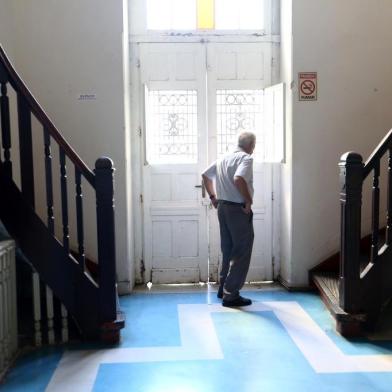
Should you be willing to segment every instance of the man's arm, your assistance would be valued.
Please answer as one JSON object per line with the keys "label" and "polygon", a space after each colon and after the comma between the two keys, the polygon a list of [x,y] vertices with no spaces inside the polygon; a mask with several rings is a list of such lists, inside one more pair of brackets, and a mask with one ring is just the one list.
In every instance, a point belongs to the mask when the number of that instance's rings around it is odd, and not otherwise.
{"label": "man's arm", "polygon": [[216,198],[216,193],[214,188],[214,184],[212,180],[204,174],[202,174],[202,177],[203,183],[209,196],[211,200],[212,205],[216,208],[217,208],[218,202]]}
{"label": "man's arm", "polygon": [[234,179],[234,183],[237,188],[243,197],[245,201],[245,205],[244,212],[248,214],[250,212],[253,201],[251,196],[246,182],[244,178],[240,176],[235,176]]}

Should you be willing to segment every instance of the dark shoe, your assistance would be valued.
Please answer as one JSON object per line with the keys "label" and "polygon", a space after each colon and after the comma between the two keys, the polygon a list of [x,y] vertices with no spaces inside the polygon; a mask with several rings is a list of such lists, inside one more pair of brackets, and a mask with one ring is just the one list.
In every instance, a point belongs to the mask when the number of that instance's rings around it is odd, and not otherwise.
{"label": "dark shoe", "polygon": [[217,298],[222,299],[223,297],[223,286],[221,286],[218,288],[217,297]]}
{"label": "dark shoe", "polygon": [[251,299],[246,298],[239,296],[239,297],[231,301],[225,300],[222,301],[222,306],[227,307],[237,307],[248,306],[252,304],[252,303]]}

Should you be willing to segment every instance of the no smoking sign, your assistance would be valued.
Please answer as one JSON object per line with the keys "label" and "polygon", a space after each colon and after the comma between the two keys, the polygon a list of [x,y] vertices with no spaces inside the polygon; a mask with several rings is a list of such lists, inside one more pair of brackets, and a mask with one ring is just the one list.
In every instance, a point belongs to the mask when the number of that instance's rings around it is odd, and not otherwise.
{"label": "no smoking sign", "polygon": [[317,101],[317,72],[307,72],[298,74],[299,96],[299,101]]}

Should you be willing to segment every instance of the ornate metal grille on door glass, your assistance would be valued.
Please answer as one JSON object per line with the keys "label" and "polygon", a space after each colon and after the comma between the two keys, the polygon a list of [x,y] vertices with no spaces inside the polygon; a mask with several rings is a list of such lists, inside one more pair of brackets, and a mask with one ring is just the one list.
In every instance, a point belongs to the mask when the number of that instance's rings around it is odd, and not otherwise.
{"label": "ornate metal grille on door glass", "polygon": [[[217,138],[218,158],[236,149],[237,136],[240,132],[249,131],[256,134],[258,146],[263,146],[263,90],[217,90]],[[256,161],[261,161],[263,157],[262,149],[256,147],[255,154]]]}
{"label": "ornate metal grille on door glass", "polygon": [[147,92],[146,119],[147,131],[146,144],[147,161],[151,164],[182,163],[196,163],[198,156],[197,106],[197,91],[193,90],[151,90]]}

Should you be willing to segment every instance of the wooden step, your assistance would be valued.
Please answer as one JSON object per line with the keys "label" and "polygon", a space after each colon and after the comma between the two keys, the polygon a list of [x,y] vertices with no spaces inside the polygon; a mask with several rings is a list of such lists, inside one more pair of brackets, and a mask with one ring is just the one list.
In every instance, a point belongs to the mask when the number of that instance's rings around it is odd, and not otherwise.
{"label": "wooden step", "polygon": [[338,273],[334,272],[329,272],[321,271],[319,272],[312,272],[311,277],[312,281],[319,291],[322,299],[328,309],[336,322],[336,330],[344,336],[349,337],[362,336],[364,333],[364,328],[366,321],[366,315],[362,314],[347,314],[339,305],[339,298]]}

